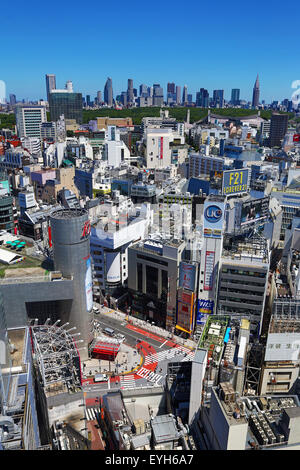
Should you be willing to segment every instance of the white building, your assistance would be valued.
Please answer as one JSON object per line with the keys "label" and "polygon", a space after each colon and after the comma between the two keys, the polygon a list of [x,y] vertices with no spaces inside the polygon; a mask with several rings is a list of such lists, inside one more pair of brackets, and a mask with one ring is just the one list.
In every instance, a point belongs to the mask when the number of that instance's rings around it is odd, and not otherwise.
{"label": "white building", "polygon": [[107,162],[108,166],[113,167],[111,168],[116,168],[120,167],[121,163],[125,161],[130,159],[130,152],[128,148],[124,142],[120,138],[120,133],[115,126],[108,126],[107,139],[104,145],[104,158]]}
{"label": "white building", "polygon": [[19,138],[30,137],[34,137],[41,138],[41,123],[45,122],[47,121],[46,110],[46,106],[28,105],[17,105],[15,109],[16,115],[16,122],[18,134]]}
{"label": "white building", "polygon": [[113,205],[110,216],[104,217],[92,228],[90,241],[93,264],[94,292],[96,296],[102,290],[109,293],[113,293],[115,289],[122,286],[126,286],[128,275],[128,248],[133,243],[144,238],[148,231],[148,226],[153,222],[153,212],[150,207],[150,204],[143,204],[139,211],[135,210],[131,219],[127,218],[128,213],[121,213],[121,209]]}
{"label": "white building", "polygon": [[179,144],[184,144],[184,137],[178,134],[171,129],[152,129],[148,128],[145,132],[144,141],[144,154],[147,168],[163,168],[171,165],[171,155],[172,153],[170,144],[174,142],[174,143]]}

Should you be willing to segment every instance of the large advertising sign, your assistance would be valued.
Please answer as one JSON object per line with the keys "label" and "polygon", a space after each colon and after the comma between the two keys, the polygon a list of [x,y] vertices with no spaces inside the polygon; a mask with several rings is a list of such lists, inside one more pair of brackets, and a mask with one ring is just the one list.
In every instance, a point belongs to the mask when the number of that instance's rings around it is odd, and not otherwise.
{"label": "large advertising sign", "polygon": [[233,170],[228,170],[223,172],[223,189],[222,191],[223,195],[227,195],[243,193],[248,191],[249,169],[245,169]]}
{"label": "large advertising sign", "polygon": [[293,142],[300,142],[300,134],[294,134],[293,137]]}
{"label": "large advertising sign", "polygon": [[196,274],[196,266],[188,263],[182,262],[180,263],[179,276],[179,287],[181,287],[185,289],[193,291],[195,290]]}
{"label": "large advertising sign", "polygon": [[91,311],[93,306],[93,300],[92,281],[92,274],[91,261],[89,257],[86,262],[87,272],[86,270],[85,283],[86,299],[86,303],[87,311]]}
{"label": "large advertising sign", "polygon": [[205,260],[204,282],[204,290],[209,291],[211,291],[213,287],[213,276],[214,268],[215,252],[213,251],[206,251]]}
{"label": "large advertising sign", "polygon": [[259,199],[247,201],[242,204],[241,217],[241,226],[254,223],[258,221],[263,220],[267,218],[269,213],[269,197]]}
{"label": "large advertising sign", "polygon": [[206,320],[208,315],[212,315],[213,314],[214,306],[214,301],[209,300],[199,299],[197,303],[197,311],[196,320],[197,324],[200,324],[205,323]]}
{"label": "large advertising sign", "polygon": [[204,218],[203,222],[204,232],[204,237],[208,237],[221,238],[224,220],[224,216],[225,204],[222,202],[218,202],[207,200],[205,200],[204,205]]}
{"label": "large advertising sign", "polygon": [[177,317],[176,328],[183,331],[187,333],[191,333],[193,329],[194,317],[194,292],[186,292],[182,289],[179,289],[178,292],[177,313]]}

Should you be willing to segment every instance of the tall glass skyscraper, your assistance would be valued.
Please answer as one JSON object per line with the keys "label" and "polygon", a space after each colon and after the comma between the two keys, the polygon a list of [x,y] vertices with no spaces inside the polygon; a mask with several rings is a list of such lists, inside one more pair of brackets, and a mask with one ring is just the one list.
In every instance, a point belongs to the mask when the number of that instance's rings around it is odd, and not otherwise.
{"label": "tall glass skyscraper", "polygon": [[231,94],[231,103],[234,105],[238,105],[240,101],[240,89],[232,89]]}
{"label": "tall glass skyscraper", "polygon": [[112,79],[109,77],[108,76],[104,89],[104,101],[109,107],[113,106],[113,96]]}
{"label": "tall glass skyscraper", "polygon": [[258,74],[256,80],[256,81],[254,85],[253,91],[252,104],[252,108],[257,108],[259,103],[259,96],[260,92],[259,85],[259,79]]}
{"label": "tall glass skyscraper", "polygon": [[51,121],[58,121],[62,113],[66,119],[75,119],[78,124],[82,124],[82,94],[80,93],[69,92],[65,90],[57,90],[50,93],[49,102],[50,113],[50,117]]}
{"label": "tall glass skyscraper", "polygon": [[56,89],[56,76],[53,74],[46,74],[46,86],[47,96],[47,100],[49,103],[49,99],[50,93],[51,91]]}

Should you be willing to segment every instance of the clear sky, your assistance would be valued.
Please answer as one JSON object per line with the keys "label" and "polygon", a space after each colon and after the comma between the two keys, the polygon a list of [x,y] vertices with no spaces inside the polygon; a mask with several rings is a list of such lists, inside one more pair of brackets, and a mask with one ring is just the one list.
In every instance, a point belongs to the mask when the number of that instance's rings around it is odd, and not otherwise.
{"label": "clear sky", "polygon": [[56,73],[57,88],[63,88],[67,80],[73,80],[74,90],[95,97],[98,90],[103,90],[107,76],[112,77],[114,96],[127,88],[127,78],[133,78],[135,89],[142,83],[149,85],[160,83],[166,92],[167,81],[174,82],[182,87],[187,84],[189,93],[194,93],[202,87],[207,88],[211,96],[213,89],[225,89],[225,99],[230,99],[231,88],[241,88],[241,99],[251,100],[253,86],[258,72],[260,80],[260,100],[290,99],[293,91],[291,85],[294,80],[300,80],[300,61],[299,54],[300,34],[297,2],[280,2],[276,0],[223,1],[219,0],[203,2],[199,0],[150,2],[133,0],[117,0],[59,1],[43,2],[35,0],[16,0],[2,5],[1,37],[2,41],[0,78],[6,82],[7,94],[15,93],[18,99],[38,99],[46,97],[45,73]]}

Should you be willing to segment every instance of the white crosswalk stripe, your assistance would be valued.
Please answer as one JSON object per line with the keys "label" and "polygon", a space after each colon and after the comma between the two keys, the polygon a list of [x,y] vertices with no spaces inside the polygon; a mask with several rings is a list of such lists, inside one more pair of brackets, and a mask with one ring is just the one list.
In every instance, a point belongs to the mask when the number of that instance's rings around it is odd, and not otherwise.
{"label": "white crosswalk stripe", "polygon": [[180,356],[184,354],[188,354],[180,361],[186,361],[191,360],[192,357],[193,359],[193,352],[189,349],[183,346],[177,346],[177,347],[167,350],[161,351],[157,353],[150,355],[146,356],[145,359],[144,365],[146,365],[174,358],[176,355]]}
{"label": "white crosswalk stripe", "polygon": [[136,385],[135,380],[133,375],[125,375],[120,377],[120,383],[121,387],[128,389],[129,388],[134,388]]}
{"label": "white crosswalk stripe", "polygon": [[162,377],[161,375],[142,367],[138,372],[137,370],[137,375],[138,375],[143,378],[144,378],[153,383],[157,383],[156,384],[160,381]]}
{"label": "white crosswalk stripe", "polygon": [[86,417],[88,421],[95,420],[97,419],[97,413],[101,412],[99,408],[92,407],[88,407],[90,408],[86,408]]}

